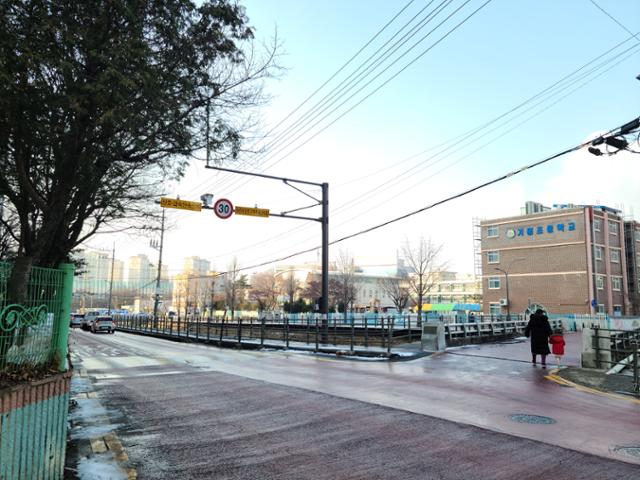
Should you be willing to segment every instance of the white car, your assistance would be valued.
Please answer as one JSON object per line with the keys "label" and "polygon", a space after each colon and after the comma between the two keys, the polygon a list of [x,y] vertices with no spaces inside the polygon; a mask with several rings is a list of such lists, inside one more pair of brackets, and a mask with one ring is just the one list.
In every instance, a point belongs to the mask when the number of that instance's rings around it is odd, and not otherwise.
{"label": "white car", "polygon": [[112,334],[115,332],[115,322],[111,316],[98,316],[93,320],[91,328],[92,333],[104,332]]}
{"label": "white car", "polygon": [[91,330],[92,328],[93,322],[96,318],[100,316],[105,315],[105,313],[97,310],[95,311],[90,311],[86,313],[82,321],[82,329],[85,330]]}

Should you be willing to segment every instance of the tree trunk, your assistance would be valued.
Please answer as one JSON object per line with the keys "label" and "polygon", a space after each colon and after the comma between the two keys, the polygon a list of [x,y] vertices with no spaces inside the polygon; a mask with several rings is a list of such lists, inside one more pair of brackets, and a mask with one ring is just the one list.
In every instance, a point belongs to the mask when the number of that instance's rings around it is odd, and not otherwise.
{"label": "tree trunk", "polygon": [[422,274],[420,274],[419,284],[418,301],[418,325],[421,325],[422,315],[423,290]]}

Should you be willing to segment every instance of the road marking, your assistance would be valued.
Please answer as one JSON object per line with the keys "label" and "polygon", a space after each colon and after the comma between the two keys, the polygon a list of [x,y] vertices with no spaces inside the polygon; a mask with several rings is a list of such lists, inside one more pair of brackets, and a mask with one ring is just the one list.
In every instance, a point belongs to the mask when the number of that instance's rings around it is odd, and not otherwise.
{"label": "road marking", "polygon": [[556,375],[559,369],[553,369],[545,378],[561,385],[571,387],[581,392],[594,394],[617,400],[622,400],[636,404],[640,404],[640,400],[620,395],[602,391],[594,388],[584,386],[570,381]]}

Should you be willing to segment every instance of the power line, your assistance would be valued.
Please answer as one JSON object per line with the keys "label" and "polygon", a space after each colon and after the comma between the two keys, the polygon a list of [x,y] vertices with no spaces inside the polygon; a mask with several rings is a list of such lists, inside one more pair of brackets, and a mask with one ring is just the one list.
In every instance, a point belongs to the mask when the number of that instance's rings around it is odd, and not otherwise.
{"label": "power line", "polygon": [[[554,106],[565,98],[599,77],[629,57],[638,53],[639,45],[633,45],[613,57],[602,62],[561,86],[560,85],[576,73],[582,71],[587,66],[592,64],[612,49],[597,57],[557,82],[521,103],[516,107],[475,129],[470,130],[463,138],[455,137],[461,141],[468,139],[483,129],[537,99],[542,99],[516,116],[493,128],[481,136],[474,139],[463,146],[452,151],[447,156],[429,164],[423,165],[419,172],[428,166],[432,166],[459,151],[484,138],[489,134],[507,125],[518,118],[585,79],[588,79],[555,101],[479,147],[441,169],[434,174],[426,178],[429,179],[451,167],[494,142]],[[387,191],[389,186],[403,182],[402,178],[421,165],[417,164],[407,170],[398,176],[391,182],[386,181],[358,196],[353,198],[336,209],[332,213],[338,212],[347,207],[353,207],[354,203],[362,203],[363,199],[379,192],[384,187]],[[456,146],[458,144],[453,144],[438,152],[427,159],[428,161],[433,160],[439,155]],[[623,58],[595,76],[591,76],[621,56]],[[289,230],[277,236],[278,237],[306,227],[304,225],[295,229]],[[338,224],[339,226],[349,222],[361,214],[357,214]],[[422,179],[408,189],[413,189],[426,180]],[[253,245],[260,245],[268,242],[266,240]],[[304,242],[314,238],[307,238]],[[446,142],[440,145],[445,145],[450,142]],[[367,209],[372,208],[368,204]],[[620,46],[619,43],[614,49]],[[403,191],[407,191],[406,187]]]}
{"label": "power line", "polygon": [[[377,38],[416,0],[411,0],[403,7],[382,27],[352,56],[321,85],[290,112],[264,135],[260,138],[265,138],[303,107],[312,98],[318,93],[350,64]],[[226,174],[222,180],[233,179],[233,174]],[[250,160],[248,158],[244,163],[244,165],[248,164]],[[206,183],[206,180],[200,184],[200,187]],[[254,146],[258,144],[255,142]]]}
{"label": "power line", "polygon": [[[333,245],[379,229],[409,218],[423,212],[470,194],[474,192],[505,180],[544,164],[567,154],[581,149],[591,144],[591,141],[587,141],[540,160],[524,166],[516,170],[512,171],[453,195],[384,222],[337,239],[329,242],[329,245]],[[279,258],[246,267],[238,268],[237,271],[241,271],[253,269],[289,259],[318,249],[320,247],[316,247],[304,250]],[[622,126],[613,129],[601,136],[603,138],[622,128]],[[230,272],[218,272],[218,275],[223,275]],[[638,119],[633,119],[640,121],[640,116]]]}
{"label": "power line", "polygon": [[[276,153],[268,154],[272,157],[278,153],[289,147],[292,143],[296,141],[302,136],[307,133],[343,105],[351,99],[358,93],[390,68],[401,58],[414,48],[425,39],[445,22],[453,15],[459,11],[462,7],[472,0],[467,0],[459,7],[442,22],[435,28],[431,30],[428,34],[423,37],[402,54],[402,56],[395,60],[392,64],[388,66],[381,72],[372,80],[368,82],[365,86],[361,88],[355,93],[350,96],[344,101],[330,112],[323,117],[318,121],[317,121],[310,127],[306,129],[303,133],[299,135],[293,140],[283,147],[281,147]],[[267,166],[265,170],[270,168],[284,159],[296,151],[325,130],[338,120],[344,116],[351,111],[365,100],[375,93],[381,88],[398,75],[398,73],[388,80],[382,85],[373,92],[372,92],[346,112],[332,122],[310,138],[306,139],[303,143],[299,145],[294,149],[268,166]],[[251,180],[242,180],[240,179],[227,186],[229,188],[234,188],[233,192],[234,191],[241,186],[249,182]],[[423,51],[421,55],[423,55],[441,41],[449,35],[453,30],[457,29],[460,25],[458,25],[430,47],[425,51]],[[446,6],[451,3],[452,0],[445,0],[438,6],[440,7],[446,3],[445,7]],[[309,114],[308,112],[296,121],[298,122],[305,119],[305,116]],[[434,13],[433,11],[428,13],[426,19],[430,20],[433,18],[428,18]],[[367,64],[368,59],[355,71],[357,72],[362,66]],[[363,78],[361,74],[362,79],[363,79],[370,74],[368,72]],[[406,66],[402,70],[406,69],[412,62]],[[287,141],[287,139],[283,139],[280,143]],[[381,50],[381,46],[374,55]],[[492,0],[487,0],[485,4],[490,2]],[[461,22],[462,23],[466,22],[468,18]],[[407,24],[405,24],[401,30],[405,28]],[[435,13],[440,13],[441,9]],[[423,24],[420,28],[424,28]],[[304,124],[304,125],[308,124],[308,121]],[[312,108],[311,112],[315,111]],[[326,111],[326,107],[325,109],[321,111]],[[436,10],[439,8],[437,6]],[[338,97],[339,99],[342,95]],[[473,16],[474,12],[471,16]],[[428,3],[431,4],[432,2]],[[333,103],[329,104],[332,105]]]}
{"label": "power line", "polygon": [[[484,3],[452,28],[398,71],[353,105],[315,133],[277,160],[271,163],[267,168],[271,168],[278,163],[287,158],[326,130],[352,111],[377,92],[393,80],[459,28],[488,4],[493,0],[486,0]],[[387,71],[395,62],[386,68],[364,86],[333,110],[312,125],[309,129],[305,130],[304,134],[316,126],[342,106]],[[460,10],[461,6],[457,9],[419,41],[420,42],[444,23],[455,13]],[[237,186],[245,185],[250,179]],[[463,5],[465,5],[471,0],[467,0]],[[413,49],[417,43],[410,48]],[[299,135],[296,140],[302,136],[303,135]]]}
{"label": "power line", "polygon": [[624,30],[635,38],[639,41],[640,41],[640,40],[637,35],[632,32],[624,25],[620,22],[603,8],[597,3],[593,0],[590,0],[591,3],[614,22]]}

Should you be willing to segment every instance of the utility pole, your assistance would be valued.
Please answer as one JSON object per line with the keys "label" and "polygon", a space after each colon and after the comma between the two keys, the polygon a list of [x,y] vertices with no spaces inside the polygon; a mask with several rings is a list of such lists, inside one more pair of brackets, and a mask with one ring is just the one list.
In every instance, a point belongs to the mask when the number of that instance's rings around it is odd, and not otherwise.
{"label": "utility pole", "polygon": [[328,190],[329,186],[326,182],[322,184],[322,218],[321,216],[322,233],[322,300],[319,306],[322,317],[322,343],[328,343],[328,287],[329,243],[329,228],[328,223],[329,219],[328,200]]}
{"label": "utility pole", "polygon": [[159,246],[156,242],[152,241],[151,246],[159,251],[158,268],[157,270],[156,285],[154,303],[153,316],[154,326],[158,327],[157,326],[157,319],[159,303],[162,261],[163,245],[165,225],[165,210],[162,208],[161,232]]}
{"label": "utility pole", "polygon": [[109,292],[108,303],[108,313],[110,316],[111,312],[112,299],[113,283],[114,272],[115,260],[115,242],[114,242],[112,250],[112,257],[111,261],[112,265],[111,264],[110,283]]}

